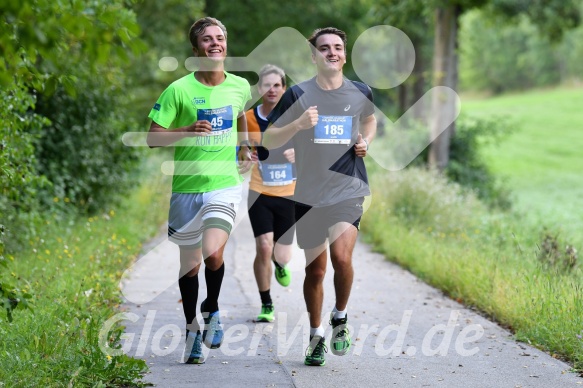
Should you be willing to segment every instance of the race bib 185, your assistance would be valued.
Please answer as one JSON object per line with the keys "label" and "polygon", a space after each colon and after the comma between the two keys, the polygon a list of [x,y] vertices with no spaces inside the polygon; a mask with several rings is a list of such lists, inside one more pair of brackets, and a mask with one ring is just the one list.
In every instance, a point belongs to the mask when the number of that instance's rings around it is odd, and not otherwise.
{"label": "race bib 185", "polygon": [[352,116],[319,115],[319,119],[317,124],[314,129],[314,143],[319,144],[350,144],[351,140],[352,124]]}

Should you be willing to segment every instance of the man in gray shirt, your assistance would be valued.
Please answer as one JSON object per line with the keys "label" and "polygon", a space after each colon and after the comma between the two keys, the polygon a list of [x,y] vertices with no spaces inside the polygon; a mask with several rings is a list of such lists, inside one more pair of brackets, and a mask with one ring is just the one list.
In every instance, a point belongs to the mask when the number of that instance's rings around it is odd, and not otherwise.
{"label": "man in gray shirt", "polygon": [[317,68],[317,74],[314,78],[293,86],[287,90],[268,118],[272,125],[265,131],[263,145],[268,148],[276,148],[292,138],[294,147],[297,172],[297,183],[294,197],[297,240],[306,257],[306,275],[304,283],[304,296],[310,317],[310,344],[306,353],[305,365],[324,366],[326,348],[321,317],[323,301],[323,280],[326,272],[328,239],[334,274],[336,303],[329,320],[333,330],[330,346],[335,355],[345,355],[351,346],[351,339],[347,327],[347,306],[353,280],[352,254],[357,237],[364,197],[370,194],[366,170],[363,159],[376,132],[372,91],[367,85],[344,78],[343,67],[346,62],[346,34],[339,29],[329,27],[315,30],[309,39],[312,51],[312,59]]}

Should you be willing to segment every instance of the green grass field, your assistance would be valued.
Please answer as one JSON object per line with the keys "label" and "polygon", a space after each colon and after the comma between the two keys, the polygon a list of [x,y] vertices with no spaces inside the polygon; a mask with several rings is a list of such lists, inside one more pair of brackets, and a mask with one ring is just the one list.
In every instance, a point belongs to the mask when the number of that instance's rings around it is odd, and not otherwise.
{"label": "green grass field", "polygon": [[482,149],[487,162],[495,174],[507,178],[507,184],[514,194],[515,208],[526,215],[529,222],[538,223],[558,232],[565,237],[583,242],[580,232],[583,226],[583,89],[558,88],[480,99],[462,98],[462,113],[468,116],[482,117],[503,116],[511,118],[512,122],[518,123],[519,127],[499,144]]}

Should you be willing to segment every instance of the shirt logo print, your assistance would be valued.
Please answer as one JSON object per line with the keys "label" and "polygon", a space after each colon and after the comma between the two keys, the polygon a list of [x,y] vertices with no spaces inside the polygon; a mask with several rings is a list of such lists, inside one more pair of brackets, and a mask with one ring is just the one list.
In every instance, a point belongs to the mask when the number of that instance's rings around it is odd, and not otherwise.
{"label": "shirt logo print", "polygon": [[344,109],[345,113],[346,112],[350,109],[351,105],[349,105],[351,104],[347,105]]}

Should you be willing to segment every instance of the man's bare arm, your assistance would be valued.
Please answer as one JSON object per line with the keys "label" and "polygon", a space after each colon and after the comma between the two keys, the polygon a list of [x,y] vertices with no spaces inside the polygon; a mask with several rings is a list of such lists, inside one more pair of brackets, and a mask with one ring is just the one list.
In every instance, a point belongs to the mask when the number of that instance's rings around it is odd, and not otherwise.
{"label": "man's bare arm", "polygon": [[252,157],[251,148],[248,139],[248,133],[246,117],[243,112],[237,119],[237,128],[238,144],[240,145],[237,157],[239,164],[239,173],[242,174],[247,172],[252,166]]}
{"label": "man's bare arm", "polygon": [[161,126],[153,121],[150,127],[147,138],[147,143],[150,148],[168,146],[187,137],[206,135],[212,131],[211,123],[205,120],[200,120],[190,125],[173,129],[168,129]]}
{"label": "man's bare arm", "polygon": [[263,138],[263,146],[268,149],[278,148],[282,146],[294,136],[297,132],[314,127],[318,121],[318,112],[316,106],[311,106],[297,119],[289,124],[282,127],[278,127],[274,125],[270,126],[264,133]]}
{"label": "man's bare arm", "polygon": [[354,147],[355,148],[355,152],[358,157],[365,157],[367,153],[369,145],[373,140],[376,134],[377,127],[377,123],[376,119],[374,115],[370,115],[360,122],[360,128],[361,132],[357,138],[357,142]]}

